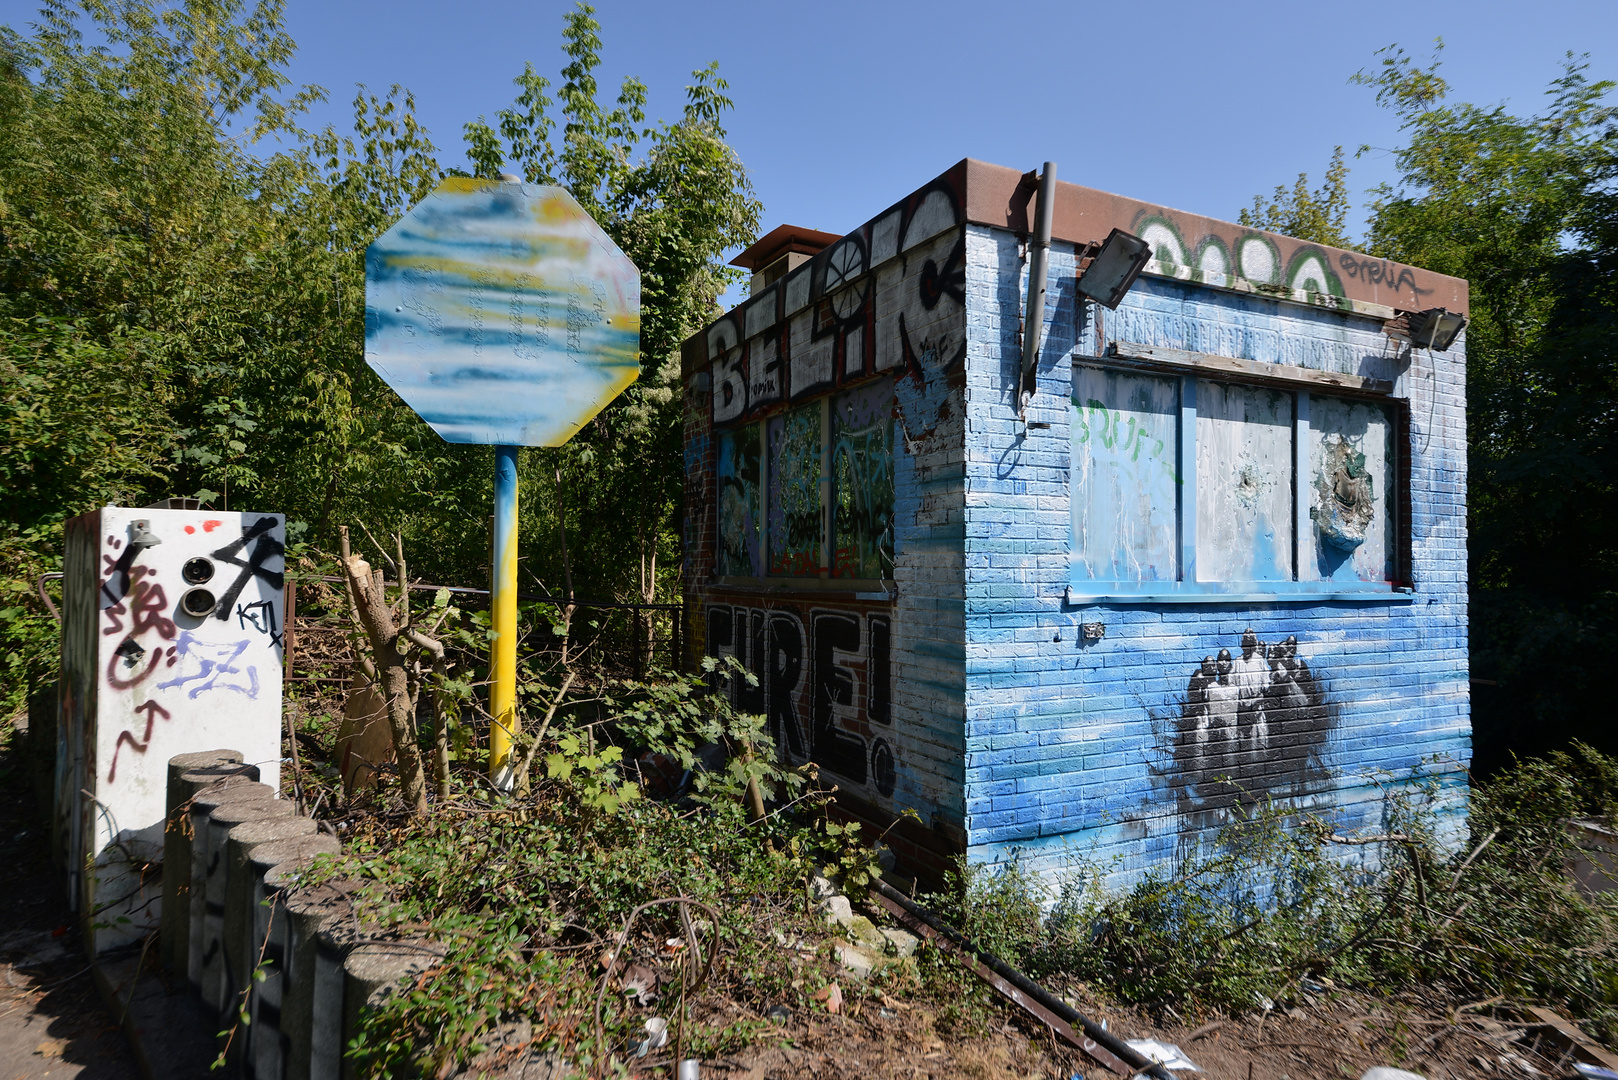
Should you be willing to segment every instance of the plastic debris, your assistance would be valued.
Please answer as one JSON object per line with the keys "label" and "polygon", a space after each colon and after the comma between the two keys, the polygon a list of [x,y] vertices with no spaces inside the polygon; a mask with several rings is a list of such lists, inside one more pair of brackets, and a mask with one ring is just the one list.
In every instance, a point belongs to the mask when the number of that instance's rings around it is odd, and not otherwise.
{"label": "plastic debris", "polygon": [[668,1042],[668,1021],[661,1017],[653,1017],[645,1021],[644,1028],[647,1036],[634,1045],[633,1055],[638,1058],[644,1057],[652,1050],[660,1048]]}
{"label": "plastic debris", "polygon": [[1618,1080],[1618,1071],[1582,1062],[1576,1062],[1571,1065],[1579,1077],[1591,1080]]}
{"label": "plastic debris", "polygon": [[1202,1071],[1174,1044],[1166,1044],[1154,1039],[1125,1040],[1128,1046],[1149,1059],[1158,1063],[1171,1070]]}
{"label": "plastic debris", "polygon": [[1425,1080],[1421,1075],[1395,1068],[1378,1066],[1372,1068],[1362,1075],[1361,1080]]}
{"label": "plastic debris", "polygon": [[688,1058],[679,1062],[677,1072],[677,1080],[699,1080],[699,1074],[700,1064],[698,1059]]}

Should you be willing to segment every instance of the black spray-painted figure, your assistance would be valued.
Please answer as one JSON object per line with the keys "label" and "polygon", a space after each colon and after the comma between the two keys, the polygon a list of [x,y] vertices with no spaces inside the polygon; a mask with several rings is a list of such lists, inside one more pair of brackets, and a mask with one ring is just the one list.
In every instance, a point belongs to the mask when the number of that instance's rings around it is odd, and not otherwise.
{"label": "black spray-painted figure", "polygon": [[1266,646],[1250,628],[1243,633],[1239,657],[1227,649],[1205,658],[1189,680],[1184,707],[1177,725],[1175,755],[1181,798],[1202,808],[1260,798],[1267,794],[1295,793],[1320,773],[1318,753],[1328,735],[1329,717],[1324,692],[1306,661],[1299,656],[1296,636]]}

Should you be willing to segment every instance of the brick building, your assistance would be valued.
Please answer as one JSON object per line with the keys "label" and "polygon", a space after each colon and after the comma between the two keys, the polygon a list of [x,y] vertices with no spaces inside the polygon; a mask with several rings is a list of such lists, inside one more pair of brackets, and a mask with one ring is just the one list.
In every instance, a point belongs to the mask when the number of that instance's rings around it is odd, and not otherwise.
{"label": "brick building", "polygon": [[[758,687],[734,686],[739,705],[767,715],[782,754],[818,762],[844,808],[881,826],[911,808],[889,839],[912,868],[926,870],[959,853],[978,863],[1016,857],[1047,873],[1079,853],[1132,872],[1185,857],[1245,798],[1275,796],[1318,811],[1348,829],[1379,821],[1387,791],[1424,777],[1452,829],[1463,826],[1470,742],[1466,616],[1464,338],[1445,351],[1410,347],[1407,316],[1436,308],[1466,312],[1465,281],[1061,183],[1057,185],[1036,390],[1022,408],[1019,363],[1035,185],[1018,171],[966,160],[846,236],[778,228],[737,260],[755,272],[749,299],[685,343],[686,565],[690,655],[734,655],[758,675]],[[1077,286],[1087,259],[1116,227],[1148,241],[1152,258],[1115,311],[1083,299]]]}

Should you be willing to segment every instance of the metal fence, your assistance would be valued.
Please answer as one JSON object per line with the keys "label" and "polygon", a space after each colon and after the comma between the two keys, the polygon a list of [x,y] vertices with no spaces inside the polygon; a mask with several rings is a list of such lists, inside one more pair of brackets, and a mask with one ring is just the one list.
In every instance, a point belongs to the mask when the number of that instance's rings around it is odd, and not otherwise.
{"label": "metal fence", "polygon": [[[653,603],[575,598],[567,637],[568,655],[587,667],[613,676],[640,679],[655,671],[683,671],[683,648],[686,637],[684,604]],[[285,587],[285,679],[290,682],[346,684],[353,659],[349,650],[347,614],[300,615],[298,593],[300,584],[343,584],[338,577],[304,575],[297,579],[288,578]],[[546,625],[531,626],[518,646],[521,654],[552,654],[560,658],[565,639]],[[434,593],[444,589],[464,599],[461,606],[486,606],[489,590],[413,583],[411,591]],[[520,601],[550,603],[563,610],[567,600],[547,594],[518,593]]]}

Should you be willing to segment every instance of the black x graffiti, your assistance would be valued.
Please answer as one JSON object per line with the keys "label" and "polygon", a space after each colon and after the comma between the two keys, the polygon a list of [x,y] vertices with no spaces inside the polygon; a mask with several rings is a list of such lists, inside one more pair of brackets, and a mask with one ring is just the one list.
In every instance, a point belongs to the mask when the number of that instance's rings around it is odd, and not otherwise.
{"label": "black x graffiti", "polygon": [[263,600],[253,603],[236,605],[236,614],[241,628],[245,629],[250,626],[262,634],[268,634],[274,647],[284,647],[283,636],[278,625],[273,600]]}
{"label": "black x graffiti", "polygon": [[[219,620],[228,622],[234,606],[243,589],[255,575],[277,589],[284,588],[283,572],[266,570],[263,565],[267,560],[284,555],[284,544],[267,534],[277,525],[274,517],[262,517],[242,534],[240,539],[213,552],[213,558],[242,568],[241,572],[226,592],[220,597],[214,613]],[[249,558],[244,562],[238,556],[250,541],[254,542]]]}

